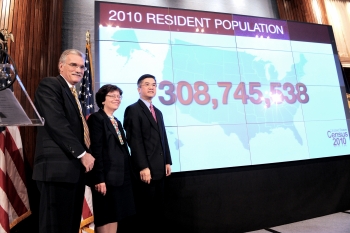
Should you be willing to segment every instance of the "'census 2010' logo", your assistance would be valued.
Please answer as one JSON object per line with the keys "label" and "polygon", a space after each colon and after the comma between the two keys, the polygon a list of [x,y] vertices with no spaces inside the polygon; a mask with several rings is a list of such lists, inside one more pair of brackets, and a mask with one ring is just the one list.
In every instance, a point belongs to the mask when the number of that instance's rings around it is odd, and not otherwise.
{"label": "'census 2010' logo", "polygon": [[327,136],[333,140],[333,145],[335,146],[346,145],[347,141],[347,139],[349,136],[348,130],[346,129],[332,129],[327,131]]}

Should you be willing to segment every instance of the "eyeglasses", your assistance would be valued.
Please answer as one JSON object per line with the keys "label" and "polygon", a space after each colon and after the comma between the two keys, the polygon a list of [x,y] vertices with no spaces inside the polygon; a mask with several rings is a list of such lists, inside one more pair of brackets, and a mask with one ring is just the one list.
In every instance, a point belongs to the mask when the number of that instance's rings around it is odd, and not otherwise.
{"label": "eyeglasses", "polygon": [[83,65],[79,66],[78,64],[74,63],[69,63],[68,65],[75,69],[78,68],[81,70],[85,71],[88,69]]}
{"label": "eyeglasses", "polygon": [[122,97],[123,96],[117,95],[107,95],[109,94],[105,95],[114,99],[120,99],[121,101]]}
{"label": "eyeglasses", "polygon": [[140,84],[140,88],[142,86],[148,87],[152,87],[156,88],[157,86],[157,84],[155,83],[145,83],[141,85]]}

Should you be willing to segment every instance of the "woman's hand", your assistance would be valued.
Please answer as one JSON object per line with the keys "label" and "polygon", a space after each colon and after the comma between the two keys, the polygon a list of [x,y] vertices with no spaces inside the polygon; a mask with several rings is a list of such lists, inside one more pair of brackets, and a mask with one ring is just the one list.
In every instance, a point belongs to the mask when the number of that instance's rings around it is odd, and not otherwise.
{"label": "woman's hand", "polygon": [[100,192],[104,197],[107,191],[105,183],[104,182],[102,183],[96,184],[95,186],[95,190],[99,192]]}

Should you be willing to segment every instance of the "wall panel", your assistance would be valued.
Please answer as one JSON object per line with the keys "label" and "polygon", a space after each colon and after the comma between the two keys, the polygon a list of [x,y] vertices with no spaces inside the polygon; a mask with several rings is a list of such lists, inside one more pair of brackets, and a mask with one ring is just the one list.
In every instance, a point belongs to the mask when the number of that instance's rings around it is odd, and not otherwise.
{"label": "wall panel", "polygon": [[[61,50],[61,36],[63,0],[0,0],[1,13],[0,18],[1,20],[0,29],[6,29],[14,35],[15,42],[9,42],[9,53],[15,62],[18,70],[18,74],[22,81],[30,97],[34,102],[34,95],[37,85],[43,77],[52,75],[56,76],[58,74],[57,65]],[[21,127],[21,132],[24,154],[31,166],[34,158],[36,127]],[[17,82],[14,85],[14,90],[16,97],[20,100],[25,100],[25,95],[21,92]],[[30,109],[29,106],[25,106],[26,109]]]}
{"label": "wall panel", "polygon": [[281,19],[295,21],[313,23],[328,24],[328,21],[325,8],[324,0],[277,0],[277,6],[279,13]]}

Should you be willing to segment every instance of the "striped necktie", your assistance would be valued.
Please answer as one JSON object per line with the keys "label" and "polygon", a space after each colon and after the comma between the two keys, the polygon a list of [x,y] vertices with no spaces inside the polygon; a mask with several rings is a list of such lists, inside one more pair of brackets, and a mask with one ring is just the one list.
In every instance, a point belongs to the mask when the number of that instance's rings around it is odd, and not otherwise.
{"label": "striped necktie", "polygon": [[90,147],[90,143],[89,130],[84,116],[83,116],[81,107],[76,90],[73,86],[72,88],[70,88],[75,98],[75,100],[77,104],[79,109],[80,115],[82,119],[84,131],[84,140],[85,144],[87,147],[88,148]]}

